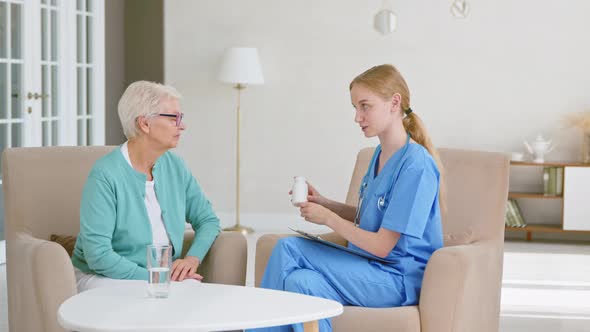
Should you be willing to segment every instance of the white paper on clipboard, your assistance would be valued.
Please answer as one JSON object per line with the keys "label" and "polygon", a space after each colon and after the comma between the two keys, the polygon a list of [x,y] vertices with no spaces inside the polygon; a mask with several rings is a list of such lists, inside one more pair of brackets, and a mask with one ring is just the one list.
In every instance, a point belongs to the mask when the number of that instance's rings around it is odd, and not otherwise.
{"label": "white paper on clipboard", "polygon": [[294,228],[288,228],[310,240],[341,250],[369,259],[381,262],[387,264],[397,263],[399,261],[386,259],[375,256],[368,253],[352,249],[329,241],[322,239],[320,236],[311,234],[300,230],[292,229]]}

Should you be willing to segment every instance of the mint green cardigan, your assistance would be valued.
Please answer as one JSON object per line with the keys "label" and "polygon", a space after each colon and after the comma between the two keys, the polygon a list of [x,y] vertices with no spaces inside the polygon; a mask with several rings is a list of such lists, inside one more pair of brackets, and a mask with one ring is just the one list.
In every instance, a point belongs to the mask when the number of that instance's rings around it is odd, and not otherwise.
{"label": "mint green cardigan", "polygon": [[[146,246],[152,243],[152,230],[144,201],[146,176],[133,169],[125,159],[119,147],[97,161],[91,171],[83,189],[80,211],[80,232],[76,242],[72,258],[72,264],[83,272],[96,274],[115,279],[127,279],[148,280],[148,273],[146,266]],[[173,259],[179,258],[182,251],[185,223],[189,222],[195,231],[195,237],[187,255],[198,257],[201,262],[220,231],[219,221],[206,197],[190,171],[179,157],[170,152],[165,152],[156,162],[152,170],[155,183],[155,191],[159,202],[166,231],[173,247]]]}

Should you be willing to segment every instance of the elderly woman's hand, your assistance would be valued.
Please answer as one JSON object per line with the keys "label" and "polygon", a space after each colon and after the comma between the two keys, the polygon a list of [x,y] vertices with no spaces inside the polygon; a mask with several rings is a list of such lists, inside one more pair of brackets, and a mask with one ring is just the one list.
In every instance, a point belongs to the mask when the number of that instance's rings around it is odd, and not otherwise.
{"label": "elderly woman's hand", "polygon": [[187,256],[183,259],[178,259],[173,262],[172,266],[171,277],[171,281],[182,281],[188,279],[202,280],[203,278],[202,276],[196,273],[198,267],[200,263],[199,258],[192,256]]}

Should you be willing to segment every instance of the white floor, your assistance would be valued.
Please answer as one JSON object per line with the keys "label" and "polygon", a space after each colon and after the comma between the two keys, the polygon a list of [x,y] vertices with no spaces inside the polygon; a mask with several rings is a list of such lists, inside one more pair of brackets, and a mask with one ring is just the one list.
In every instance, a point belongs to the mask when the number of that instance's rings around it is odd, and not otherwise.
{"label": "white floor", "polygon": [[505,247],[501,313],[501,331],[505,332],[528,331],[553,331],[557,332],[566,331],[590,331],[590,244],[573,244],[510,242],[506,242]]}
{"label": "white floor", "polygon": [[[590,331],[590,244],[576,244],[507,242],[505,246],[504,275],[502,294],[501,319],[500,331],[505,332],[529,331],[544,332],[566,332]],[[6,288],[6,265],[0,265],[0,332],[8,332]],[[246,282],[248,286],[253,286],[254,253],[255,243],[260,234],[248,235],[249,256],[248,271]]]}

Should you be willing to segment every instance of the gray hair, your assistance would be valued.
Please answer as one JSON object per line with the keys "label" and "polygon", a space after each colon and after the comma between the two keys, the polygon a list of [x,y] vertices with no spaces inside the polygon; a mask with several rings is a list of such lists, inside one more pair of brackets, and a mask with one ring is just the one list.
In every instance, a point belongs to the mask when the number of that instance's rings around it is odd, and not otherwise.
{"label": "gray hair", "polygon": [[163,102],[169,99],[174,99],[178,100],[182,97],[175,88],[157,83],[145,81],[138,81],[129,85],[123,94],[118,104],[118,113],[125,136],[129,139],[136,137],[139,133],[139,129],[137,125],[137,118],[141,116],[148,118],[154,117],[158,114],[162,112],[162,106]]}

